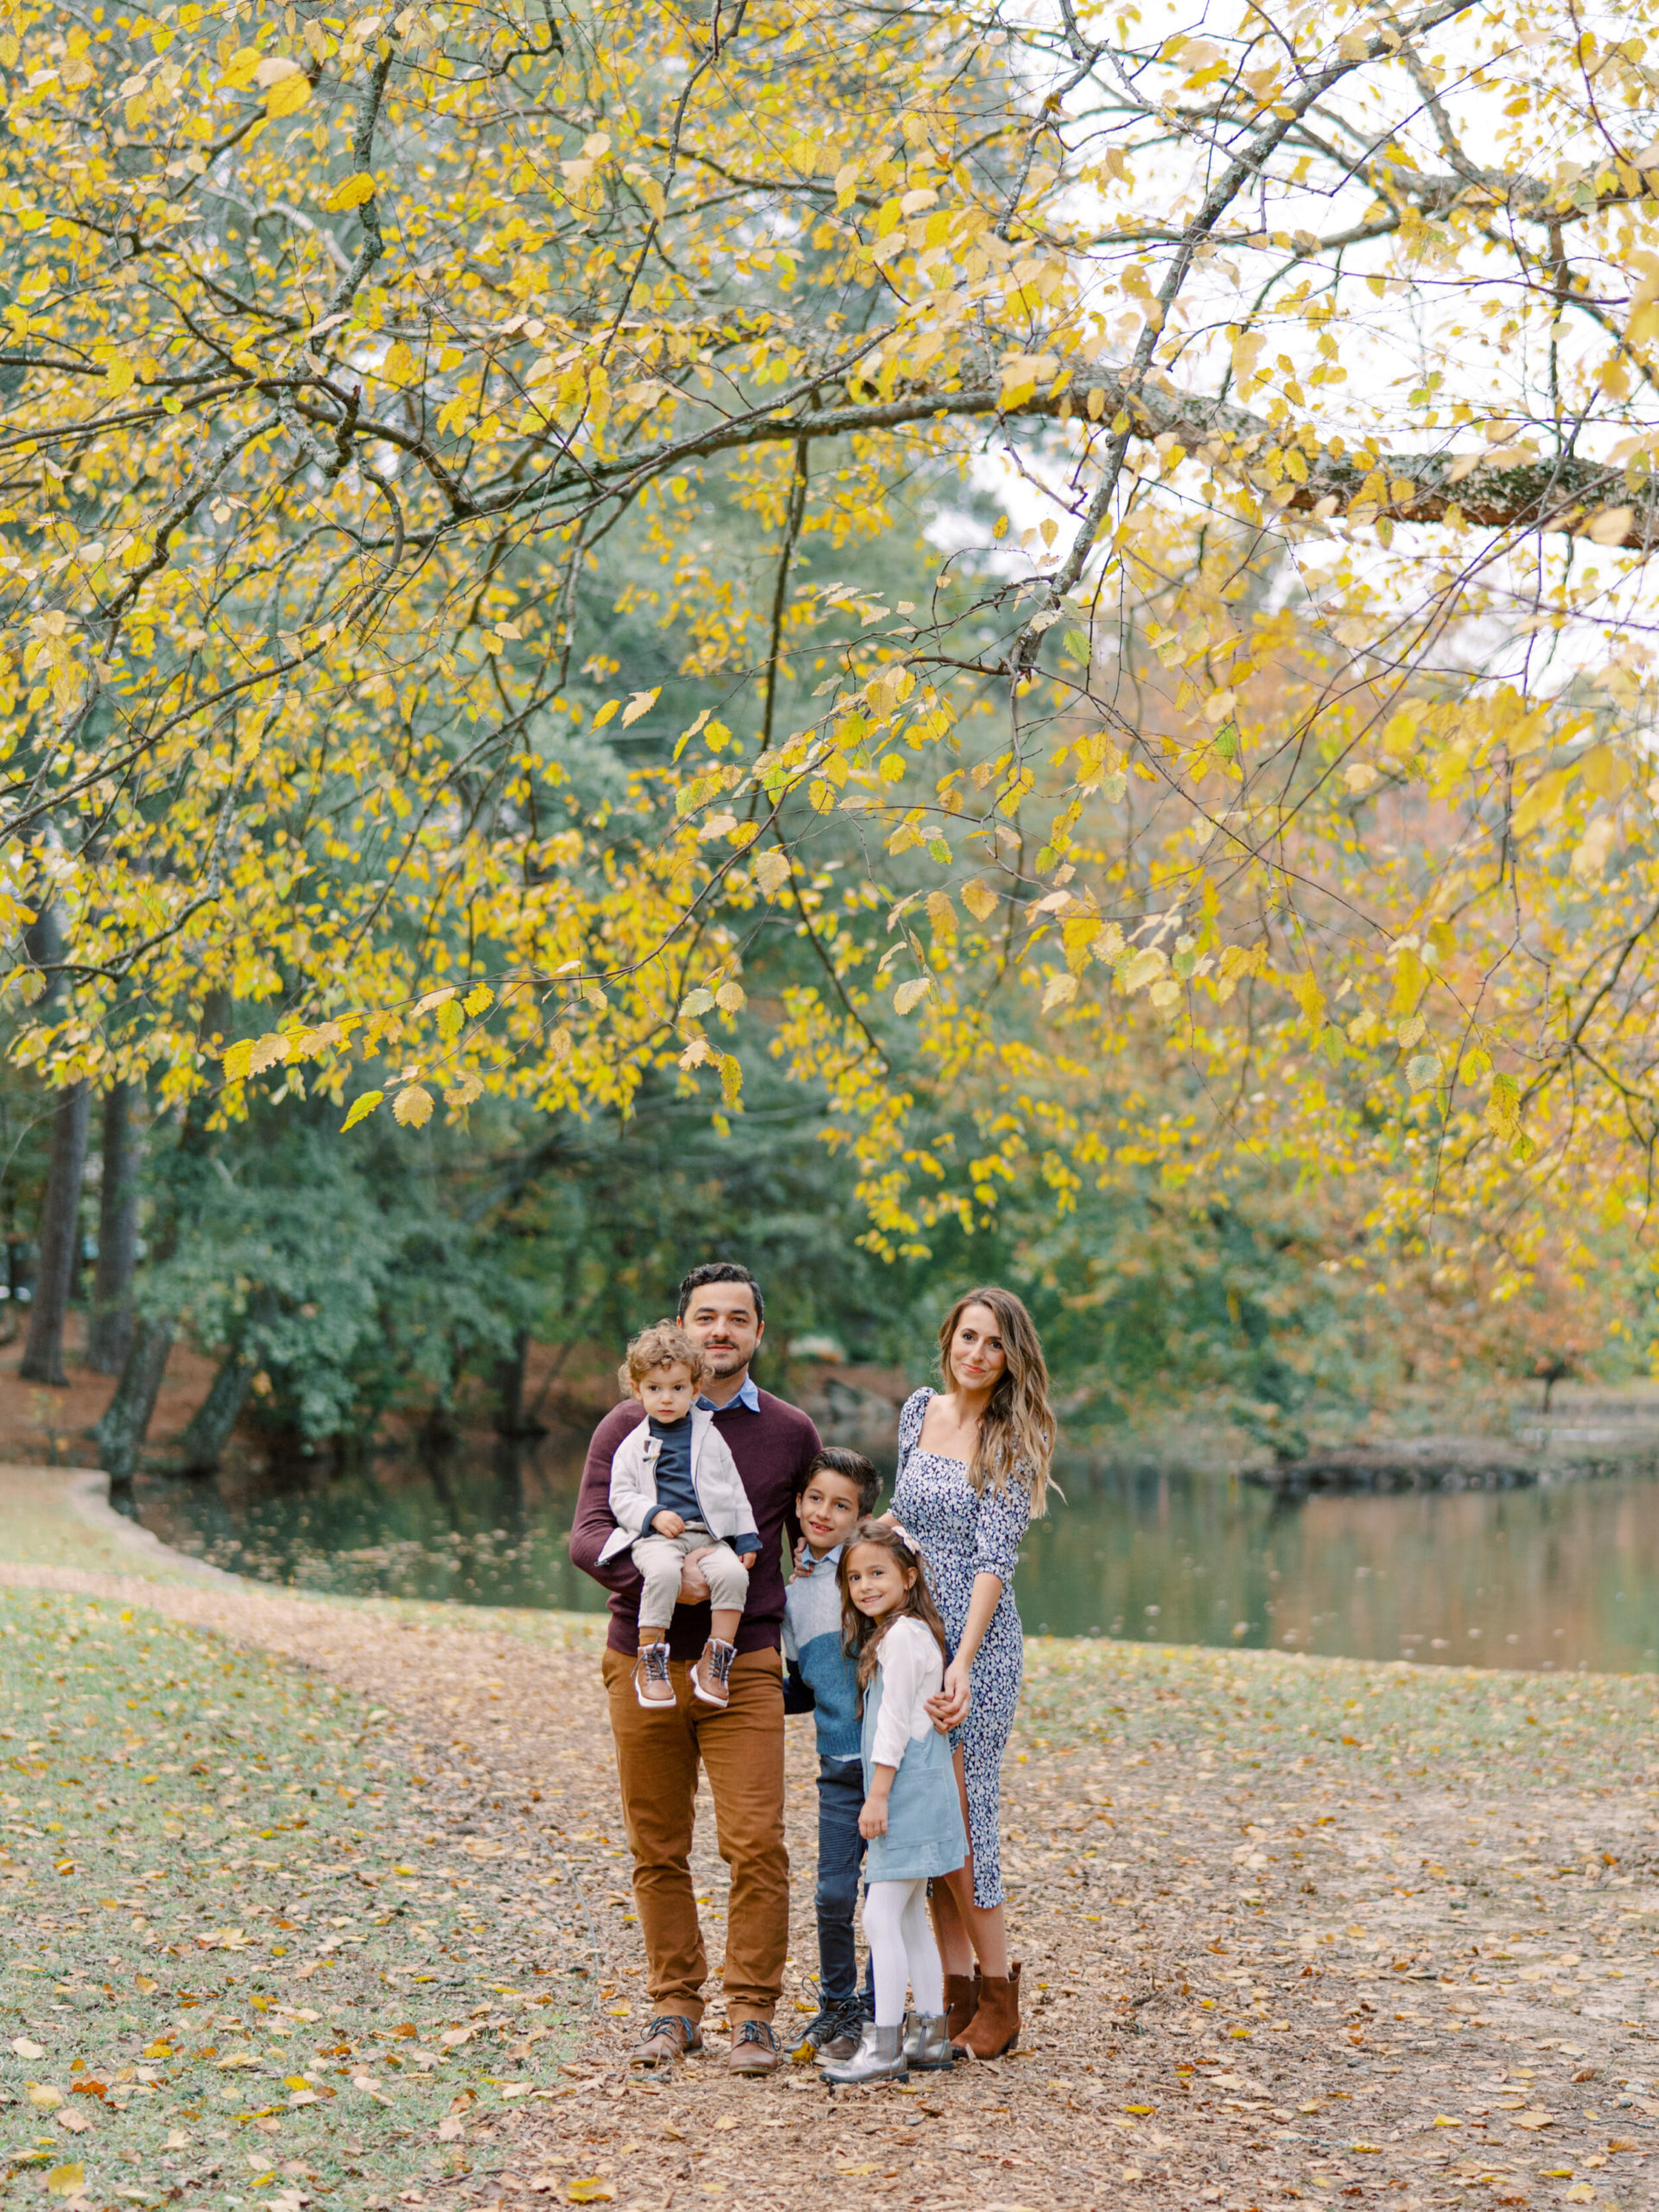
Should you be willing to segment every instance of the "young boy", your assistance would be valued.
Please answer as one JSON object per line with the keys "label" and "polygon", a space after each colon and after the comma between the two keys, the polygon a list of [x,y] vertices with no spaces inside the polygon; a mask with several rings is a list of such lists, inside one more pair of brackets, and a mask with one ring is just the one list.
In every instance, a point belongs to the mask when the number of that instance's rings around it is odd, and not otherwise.
{"label": "young boy", "polygon": [[854,1930],[864,1843],[858,1825],[864,1798],[857,1689],[853,1664],[843,1647],[838,1567],[844,1542],[861,1518],[874,1512],[881,1480],[868,1459],[851,1450],[825,1446],[810,1463],[796,1503],[804,1537],[798,1568],[785,1592],[783,1649],[789,1668],[785,1711],[814,1711],[820,1763],[817,1911],[820,1967],[820,2011],[806,2030],[798,2056],[848,2058],[859,2048],[862,2023]]}
{"label": "young boy", "polygon": [[761,1541],[736,1465],[708,1409],[694,1409],[693,1402],[707,1370],[703,1351],[689,1333],[665,1320],[632,1339],[618,1377],[621,1388],[642,1404],[647,1415],[617,1446],[611,1469],[608,1503],[619,1526],[600,1553],[601,1564],[627,1546],[643,1579],[634,1686],[639,1703],[648,1710],[671,1711],[677,1701],[670,1674],[668,1634],[687,1556],[693,1552],[710,1592],[711,1635],[690,1672],[694,1695],[710,1704],[726,1706],[738,1625],[747,1598],[748,1575]]}

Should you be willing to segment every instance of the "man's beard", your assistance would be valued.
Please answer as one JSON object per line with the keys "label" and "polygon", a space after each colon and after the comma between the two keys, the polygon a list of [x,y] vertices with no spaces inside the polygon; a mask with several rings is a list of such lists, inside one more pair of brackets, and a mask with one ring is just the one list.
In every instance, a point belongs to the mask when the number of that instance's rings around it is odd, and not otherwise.
{"label": "man's beard", "polygon": [[716,1377],[723,1377],[735,1372],[747,1364],[747,1356],[734,1349],[715,1349],[705,1346],[705,1355],[711,1371]]}

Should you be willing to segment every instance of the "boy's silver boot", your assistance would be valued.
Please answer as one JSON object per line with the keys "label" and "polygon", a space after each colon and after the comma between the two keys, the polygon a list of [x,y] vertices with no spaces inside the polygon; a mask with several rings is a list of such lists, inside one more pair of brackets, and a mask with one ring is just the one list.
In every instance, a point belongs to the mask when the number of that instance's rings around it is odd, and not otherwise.
{"label": "boy's silver boot", "polygon": [[907,2065],[918,2070],[944,2070],[954,2067],[955,2060],[948,2036],[946,2014],[929,2015],[913,2012],[907,2016],[903,2042],[903,2051]]}
{"label": "boy's silver boot", "polygon": [[820,2072],[827,2084],[847,2086],[884,2081],[906,2082],[909,2075],[904,2044],[903,2024],[885,2027],[868,2021],[864,2025],[859,2049],[849,2060],[821,2063]]}

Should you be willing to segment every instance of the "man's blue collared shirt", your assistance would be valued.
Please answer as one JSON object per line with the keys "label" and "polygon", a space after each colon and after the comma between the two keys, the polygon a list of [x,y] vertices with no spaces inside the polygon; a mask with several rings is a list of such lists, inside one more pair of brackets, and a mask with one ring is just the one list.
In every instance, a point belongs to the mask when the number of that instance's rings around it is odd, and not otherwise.
{"label": "man's blue collared shirt", "polygon": [[700,1408],[714,1411],[728,1410],[740,1406],[752,1413],[758,1414],[760,1410],[758,1389],[750,1375],[746,1376],[741,1389],[722,1408],[716,1408],[706,1395],[700,1395],[696,1402]]}

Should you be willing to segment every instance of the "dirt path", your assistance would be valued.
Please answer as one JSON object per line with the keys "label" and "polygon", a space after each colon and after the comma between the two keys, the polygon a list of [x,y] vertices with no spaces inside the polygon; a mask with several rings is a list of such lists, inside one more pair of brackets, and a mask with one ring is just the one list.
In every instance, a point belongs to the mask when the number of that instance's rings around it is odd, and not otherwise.
{"label": "dirt path", "polygon": [[[1659,1897],[1652,1679],[1544,1678],[1115,1644],[1034,1643],[1006,1814],[1014,1952],[1025,1960],[1028,2031],[1015,2057],[893,2090],[828,2096],[808,2069],[742,2085],[712,2056],[666,2084],[629,2080],[621,2056],[646,2009],[598,1669],[598,1624],[565,1615],[473,1616],[434,1607],[333,1605],[244,1586],[168,1584],[117,1572],[13,1564],[0,1580],[79,1590],[153,1608],[308,1665],[397,1717],[409,1751],[468,1780],[447,1817],[532,1837],[580,1910],[593,2013],[569,2094],[480,2128],[473,2176],[426,2201],[609,2201],[652,2212],[700,2203],[844,2206],[869,2196],[945,2208],[1255,2207],[1338,2199],[1403,2208],[1459,2203],[1651,2205],[1659,2195]],[[789,1817],[798,1935],[785,2005],[810,2009],[812,1809],[810,1724],[791,1724]],[[717,1958],[726,1883],[704,1819],[696,1870]]]}

